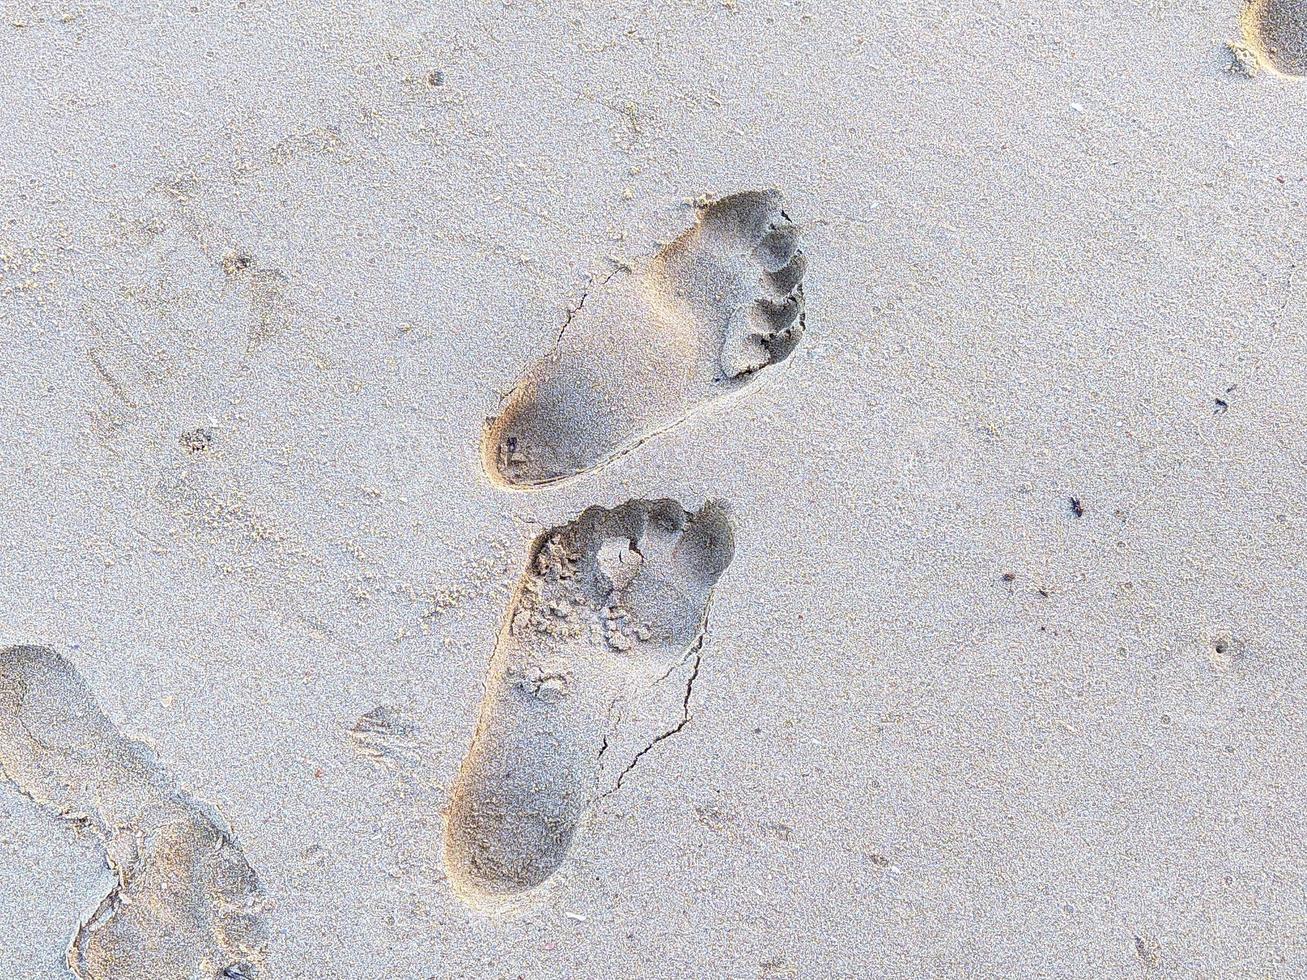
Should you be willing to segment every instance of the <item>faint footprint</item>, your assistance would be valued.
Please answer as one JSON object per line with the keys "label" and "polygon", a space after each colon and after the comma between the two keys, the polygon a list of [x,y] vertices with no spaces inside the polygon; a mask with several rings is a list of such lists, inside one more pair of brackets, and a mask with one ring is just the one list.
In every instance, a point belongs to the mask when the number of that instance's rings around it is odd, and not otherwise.
{"label": "faint footprint", "polygon": [[644,753],[686,724],[712,587],[733,557],[734,531],[723,507],[714,501],[690,515],[672,500],[636,500],[611,509],[591,507],[572,523],[543,533],[533,542],[526,570],[509,605],[489,673],[476,733],[453,788],[445,840],[446,871],[455,889],[470,902],[507,897],[543,883],[561,864],[581,817],[595,799],[616,787]]}
{"label": "faint footprint", "polygon": [[640,268],[615,272],[602,287],[587,294],[564,326],[552,351],[529,368],[509,395],[500,415],[488,421],[482,444],[484,466],[496,483],[523,489],[553,483],[611,461],[721,396],[745,389],[764,368],[784,360],[798,344],[804,328],[803,278],[807,262],[799,247],[798,231],[781,209],[781,194],[775,190],[738,193],[702,206],[696,224]]}
{"label": "faint footprint", "polygon": [[386,768],[400,768],[417,762],[418,755],[413,736],[418,732],[418,726],[398,709],[384,705],[380,705],[358,718],[348,733],[349,740],[354,749],[365,758]]}
{"label": "faint footprint", "polygon": [[123,737],[101,710],[80,675],[66,660],[49,648],[23,646],[0,649],[0,772],[24,795],[78,824],[89,826],[104,842],[108,863],[118,883],[80,925],[68,950],[68,968],[81,980],[190,980],[194,979],[253,980],[266,955],[266,938],[260,918],[263,902],[258,880],[221,816],[213,808],[181,791],[143,743]]}
{"label": "faint footprint", "polygon": [[1240,19],[1245,43],[1259,64],[1281,75],[1295,77],[1307,77],[1307,3],[1302,0],[1246,0]]}

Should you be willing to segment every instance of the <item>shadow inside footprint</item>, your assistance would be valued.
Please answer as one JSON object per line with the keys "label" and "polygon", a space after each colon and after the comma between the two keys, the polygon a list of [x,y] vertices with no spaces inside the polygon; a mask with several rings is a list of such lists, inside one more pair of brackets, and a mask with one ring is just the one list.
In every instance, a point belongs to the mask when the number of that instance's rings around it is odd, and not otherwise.
{"label": "shadow inside footprint", "polygon": [[[735,532],[723,506],[712,501],[692,515],[672,500],[637,500],[612,508],[591,507],[570,524],[543,533],[532,544],[526,569],[507,611],[491,666],[476,733],[452,792],[445,842],[447,875],[459,893],[473,902],[514,895],[540,885],[561,865],[579,821],[596,796],[614,787],[637,757],[688,720],[688,699],[713,587],[733,556]],[[605,754],[617,744],[631,745],[619,770]]]}
{"label": "shadow inside footprint", "polygon": [[804,331],[803,279],[807,266],[797,229],[781,209],[781,193],[771,190],[737,193],[703,205],[695,225],[636,270],[616,273],[587,295],[571,317],[553,349],[527,369],[505,401],[500,414],[488,421],[482,444],[483,463],[492,480],[505,488],[532,488],[550,484],[602,466],[724,396],[743,390],[765,369],[790,357]]}
{"label": "shadow inside footprint", "polygon": [[1307,4],[1301,0],[1247,0],[1241,14],[1241,27],[1245,43],[1255,56],[1258,63],[1279,75],[1294,78],[1307,77]]}
{"label": "shadow inside footprint", "polygon": [[101,839],[118,882],[76,930],[68,951],[68,964],[82,980],[163,980],[202,977],[254,980],[265,957],[267,940],[261,917],[263,901],[258,879],[217,809],[183,792],[144,744],[121,735],[99,706],[79,672],[57,652],[44,647],[20,646],[0,649],[0,772],[25,795],[70,820],[87,823]]}

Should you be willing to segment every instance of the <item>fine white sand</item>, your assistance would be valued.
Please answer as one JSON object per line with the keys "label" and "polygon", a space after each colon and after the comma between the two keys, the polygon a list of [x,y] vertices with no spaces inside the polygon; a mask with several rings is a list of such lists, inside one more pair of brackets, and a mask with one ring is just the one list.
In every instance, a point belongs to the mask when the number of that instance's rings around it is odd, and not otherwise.
{"label": "fine white sand", "polygon": [[[1307,974],[1307,772],[1303,769],[1307,615],[1307,85],[1261,65],[1241,31],[1239,0],[961,3],[845,0],[412,4],[216,2],[137,4],[7,0],[0,15],[0,644],[46,645],[68,658],[122,736],[146,743],[187,793],[220,809],[266,891],[269,946],[260,980],[412,980],[441,977],[1300,977]],[[469,907],[445,880],[443,811],[471,738],[502,617],[536,534],[593,506],[665,496],[692,510],[723,497],[735,520],[735,557],[717,583],[685,726],[657,743],[586,815],[557,874],[507,910]],[[776,186],[804,237],[806,333],[795,351],[752,384],[595,473],[531,492],[500,488],[482,470],[481,430],[521,372],[545,352],[591,282],[648,258],[692,224],[697,197]],[[0,784],[0,976],[62,979],[69,940],[112,883],[98,836]]]}

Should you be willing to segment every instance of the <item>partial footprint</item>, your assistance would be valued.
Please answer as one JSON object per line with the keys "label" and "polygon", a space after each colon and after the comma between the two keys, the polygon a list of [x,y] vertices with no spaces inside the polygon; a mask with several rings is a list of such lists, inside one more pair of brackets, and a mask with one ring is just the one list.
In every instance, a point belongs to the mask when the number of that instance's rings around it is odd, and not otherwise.
{"label": "partial footprint", "polygon": [[459,773],[451,798],[445,842],[446,873],[457,891],[471,902],[508,897],[543,883],[562,863],[579,821],[595,798],[616,787],[640,756],[685,725],[713,585],[732,559],[735,533],[722,505],[712,502],[690,515],[672,500],[635,500],[609,510],[592,506],[571,524],[542,533],[533,543],[526,570],[511,601],[491,665],[475,737]]}
{"label": "partial footprint", "polygon": [[1307,77],[1307,2],[1303,0],[1247,0],[1241,15],[1241,26],[1245,42],[1260,64],[1281,75],[1293,77]]}
{"label": "partial footprint", "polygon": [[482,448],[486,471],[501,485],[522,488],[545,485],[592,469],[621,455],[718,398],[745,389],[762,370],[785,359],[797,345],[804,330],[803,278],[807,262],[799,247],[798,231],[781,209],[781,194],[773,190],[734,194],[701,207],[696,224],[637,270],[616,272],[601,287],[588,293],[563,329],[553,350],[527,370],[506,400],[500,415],[488,421]]}
{"label": "partial footprint", "polygon": [[78,672],[57,653],[47,648],[29,646],[0,649],[0,773],[33,801],[51,807],[64,818],[92,828],[105,844],[108,863],[119,882],[79,926],[68,951],[68,967],[80,980],[254,980],[266,954],[266,939],[260,917],[263,902],[258,880],[218,811],[182,791],[144,744],[123,737],[101,710]]}

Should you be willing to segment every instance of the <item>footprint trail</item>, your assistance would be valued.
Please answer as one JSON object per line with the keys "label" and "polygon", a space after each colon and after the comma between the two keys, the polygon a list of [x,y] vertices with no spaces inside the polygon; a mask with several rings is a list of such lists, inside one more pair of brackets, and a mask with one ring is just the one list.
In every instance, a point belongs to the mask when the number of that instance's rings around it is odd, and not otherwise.
{"label": "footprint trail", "polygon": [[117,883],[76,929],[67,954],[68,968],[80,980],[255,980],[266,957],[266,935],[261,919],[263,900],[258,879],[219,812],[183,791],[143,743],[123,737],[101,710],[81,676],[61,655],[45,647],[19,646],[0,649],[0,773],[26,797],[91,830],[101,839]]}
{"label": "footprint trail", "polygon": [[460,895],[473,904],[492,903],[533,888],[548,879],[564,860],[579,822],[596,799],[615,789],[644,753],[685,726],[713,587],[733,557],[734,531],[723,507],[714,501],[692,514],[672,500],[635,500],[610,509],[591,507],[568,525],[544,532],[532,543],[527,568],[510,603],[491,664],[476,733],[452,791],[445,841],[448,878]]}
{"label": "footprint trail", "polygon": [[798,344],[804,329],[803,278],[807,267],[796,228],[781,209],[781,193],[773,190],[737,193],[703,205],[695,225],[638,269],[618,271],[589,293],[569,319],[552,351],[528,368],[484,432],[481,455],[487,472],[498,485],[515,488],[541,487],[596,468],[620,456],[714,401],[747,388],[769,367],[786,359]]}

